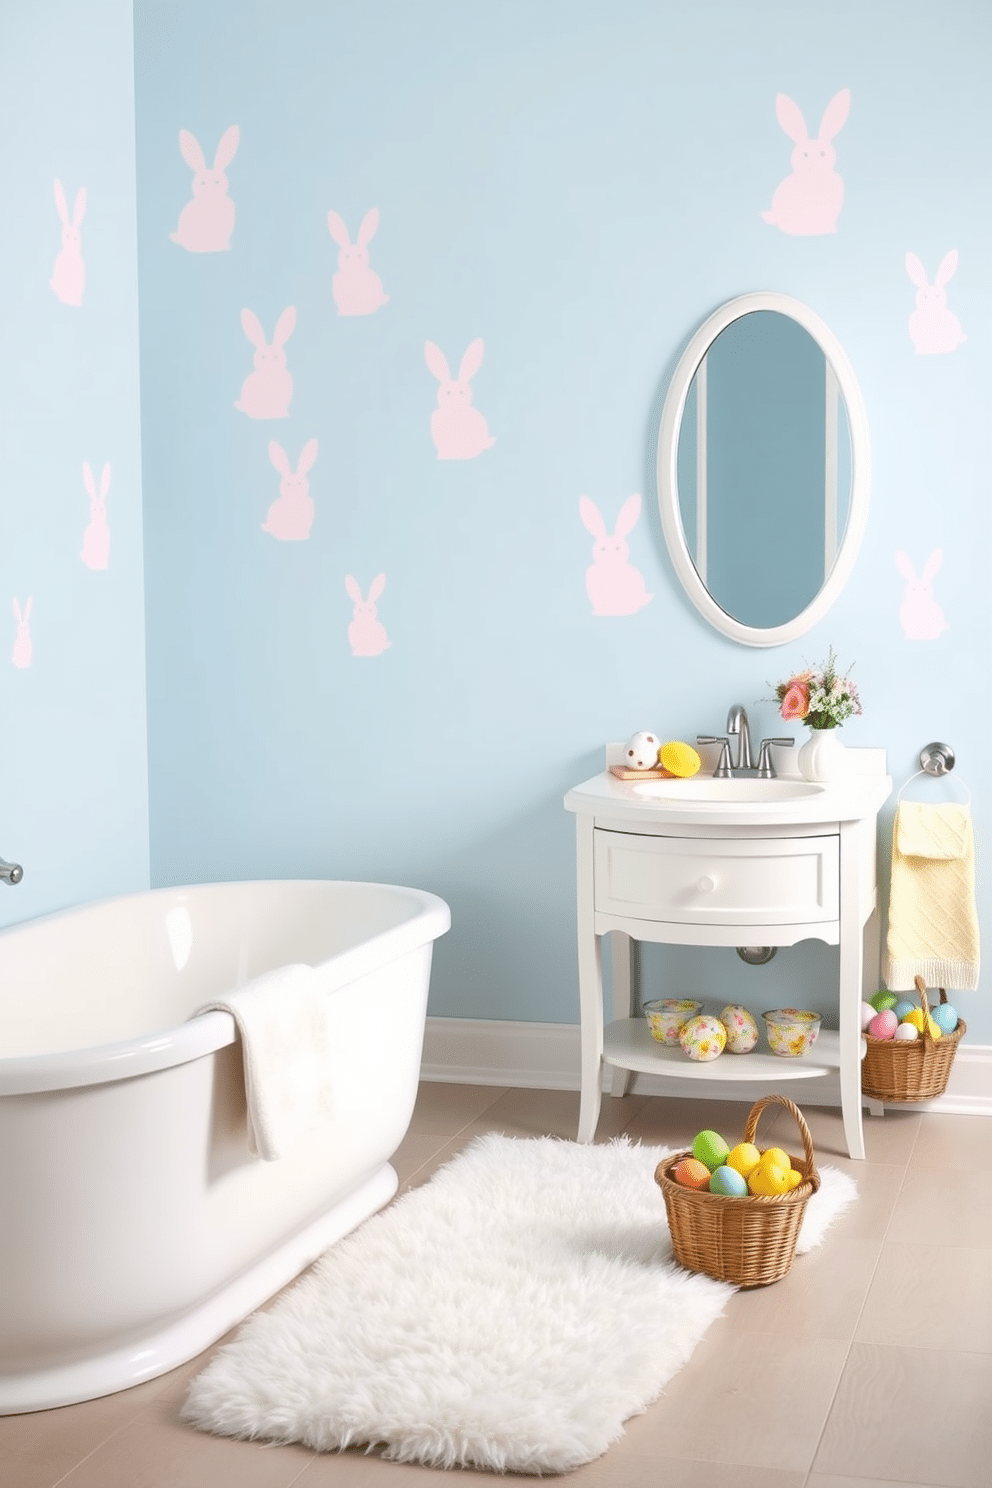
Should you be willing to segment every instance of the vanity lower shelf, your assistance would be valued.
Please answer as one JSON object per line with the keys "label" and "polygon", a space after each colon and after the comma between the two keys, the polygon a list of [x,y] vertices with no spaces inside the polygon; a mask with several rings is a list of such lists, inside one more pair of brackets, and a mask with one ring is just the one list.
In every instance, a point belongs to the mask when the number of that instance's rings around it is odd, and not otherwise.
{"label": "vanity lower shelf", "polygon": [[652,1037],[646,1020],[638,1017],[611,1022],[604,1030],[603,1061],[610,1065],[642,1073],[720,1082],[778,1082],[782,1080],[815,1078],[836,1072],[840,1066],[839,1033],[835,1030],[821,1030],[810,1055],[792,1059],[754,1051],[745,1055],[724,1054],[708,1063],[689,1060],[679,1048],[660,1044]]}

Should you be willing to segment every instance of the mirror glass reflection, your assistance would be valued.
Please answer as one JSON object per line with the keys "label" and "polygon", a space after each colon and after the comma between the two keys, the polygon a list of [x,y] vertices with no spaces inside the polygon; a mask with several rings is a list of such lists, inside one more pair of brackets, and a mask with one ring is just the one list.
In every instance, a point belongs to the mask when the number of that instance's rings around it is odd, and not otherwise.
{"label": "mirror glass reflection", "polygon": [[815,338],[790,315],[759,309],[733,320],[711,343],[692,377],[678,433],[677,464],[678,504],[686,545],[700,580],[719,607],[743,625],[763,629],[783,625],[800,615],[820,592],[835,563],[849,518],[852,484],[851,433],[847,410],[831,365]]}

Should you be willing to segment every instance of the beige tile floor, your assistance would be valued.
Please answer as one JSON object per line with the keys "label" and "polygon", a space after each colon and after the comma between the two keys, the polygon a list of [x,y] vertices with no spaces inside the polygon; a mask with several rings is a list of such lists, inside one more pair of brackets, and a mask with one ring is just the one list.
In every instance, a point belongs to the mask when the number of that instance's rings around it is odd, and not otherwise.
{"label": "beige tile floor", "polygon": [[[867,1163],[847,1160],[838,1112],[804,1106],[819,1159],[855,1174],[860,1199],[835,1223],[822,1247],[797,1261],[787,1278],[766,1289],[738,1293],[654,1407],[628,1422],[625,1437],[604,1456],[566,1477],[577,1488],[875,1488],[904,1483],[940,1488],[988,1488],[992,1483],[992,1187],[987,1180],[992,1124],[986,1118],[899,1112],[866,1122]],[[177,1416],[188,1381],[207,1361],[210,1351],[168,1375],[103,1400],[0,1420],[1,1488],[344,1488],[428,1488],[457,1480],[485,1481],[486,1474],[402,1466],[359,1451],[320,1456],[306,1449],[218,1439],[186,1428]],[[403,1188],[418,1186],[478,1132],[575,1137],[579,1098],[571,1093],[423,1084],[410,1130],[395,1160]],[[745,1105],[636,1097],[605,1101],[597,1141],[623,1132],[645,1144],[681,1147],[704,1125],[739,1134],[746,1116]],[[790,1114],[764,1114],[759,1135],[799,1152]]]}

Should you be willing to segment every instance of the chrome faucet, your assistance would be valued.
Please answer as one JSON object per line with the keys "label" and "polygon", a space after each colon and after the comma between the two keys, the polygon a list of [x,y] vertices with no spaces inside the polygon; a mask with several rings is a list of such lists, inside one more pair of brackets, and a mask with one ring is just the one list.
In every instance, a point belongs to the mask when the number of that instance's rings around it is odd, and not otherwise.
{"label": "chrome faucet", "polygon": [[[774,737],[761,740],[757,766],[752,755],[748,717],[745,706],[735,703],[729,710],[725,736],[697,736],[697,744],[718,744],[722,746],[714,777],[721,779],[744,778],[773,779],[776,775],[771,756],[771,746],[793,747],[795,742],[793,738]],[[731,738],[738,738],[737,758],[735,763],[731,751]]]}
{"label": "chrome faucet", "polygon": [[23,869],[20,864],[10,863],[0,858],[0,880],[12,886],[18,884],[23,877]]}
{"label": "chrome faucet", "polygon": [[728,736],[739,735],[737,761],[731,764],[731,770],[739,772],[754,769],[754,763],[752,758],[748,717],[745,707],[739,704],[735,704],[729,709],[726,728]]}

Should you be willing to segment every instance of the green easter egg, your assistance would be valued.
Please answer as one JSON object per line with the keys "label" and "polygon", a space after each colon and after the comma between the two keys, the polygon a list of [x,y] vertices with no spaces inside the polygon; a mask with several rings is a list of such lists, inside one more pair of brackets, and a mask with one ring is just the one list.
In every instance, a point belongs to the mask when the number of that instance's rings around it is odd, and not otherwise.
{"label": "green easter egg", "polygon": [[879,1012],[894,1008],[900,999],[894,994],[886,990],[881,990],[874,995],[870,1000],[872,1006]]}
{"label": "green easter egg", "polygon": [[706,1129],[695,1136],[692,1148],[693,1157],[704,1163],[711,1173],[726,1162],[730,1149],[724,1138],[714,1131]]}

